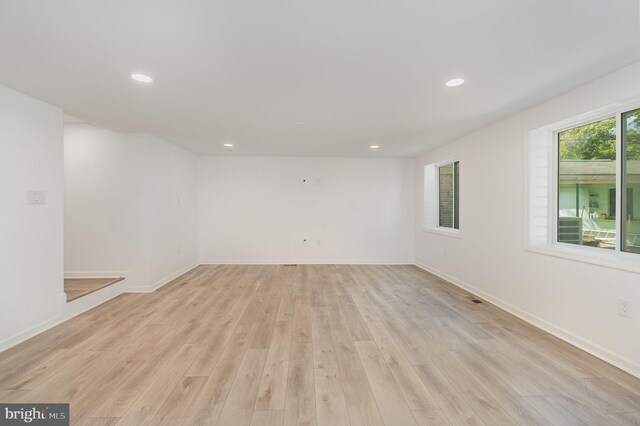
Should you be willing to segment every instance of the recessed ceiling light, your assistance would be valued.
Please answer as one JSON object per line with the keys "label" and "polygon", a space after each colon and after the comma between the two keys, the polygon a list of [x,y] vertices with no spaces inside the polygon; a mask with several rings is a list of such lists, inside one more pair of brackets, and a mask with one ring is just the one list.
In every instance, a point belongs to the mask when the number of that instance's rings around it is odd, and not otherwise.
{"label": "recessed ceiling light", "polygon": [[378,145],[371,145],[370,148],[373,149],[378,149],[381,147]]}
{"label": "recessed ceiling light", "polygon": [[456,78],[454,79],[449,80],[444,84],[448,87],[455,87],[460,86],[465,83],[465,80],[461,78]]}
{"label": "recessed ceiling light", "polygon": [[235,146],[231,143],[224,143],[224,147],[232,147]]}
{"label": "recessed ceiling light", "polygon": [[137,73],[133,73],[132,75],[131,73],[131,78],[139,82],[144,83],[150,83],[154,80],[149,76],[144,74]]}

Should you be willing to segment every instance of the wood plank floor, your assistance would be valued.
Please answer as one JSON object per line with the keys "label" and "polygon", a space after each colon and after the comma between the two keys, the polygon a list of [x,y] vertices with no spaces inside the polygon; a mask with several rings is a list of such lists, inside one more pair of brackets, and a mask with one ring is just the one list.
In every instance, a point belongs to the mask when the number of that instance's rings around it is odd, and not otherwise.
{"label": "wood plank floor", "polygon": [[351,425],[472,424],[497,425],[520,424],[640,424],[640,380],[511,316],[488,303],[472,303],[473,296],[413,266],[353,266],[349,265],[249,266],[200,266],[151,294],[125,294],[0,354],[0,402],[70,402],[73,425],[94,424],[142,425],[153,424],[289,425],[294,424]]}
{"label": "wood plank floor", "polygon": [[114,284],[123,280],[125,278],[119,277],[117,278],[68,278],[64,279],[64,290],[67,296],[67,302],[74,300],[82,296],[89,294],[107,286]]}

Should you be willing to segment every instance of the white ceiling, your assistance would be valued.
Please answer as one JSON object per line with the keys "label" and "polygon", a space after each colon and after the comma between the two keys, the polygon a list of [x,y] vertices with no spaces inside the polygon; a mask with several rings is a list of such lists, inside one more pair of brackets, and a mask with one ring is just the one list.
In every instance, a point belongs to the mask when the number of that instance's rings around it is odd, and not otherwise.
{"label": "white ceiling", "polygon": [[[0,83],[63,108],[67,114],[116,131],[152,133],[199,154],[228,155],[221,143],[234,141],[234,155],[411,156],[444,143],[640,59],[639,0],[325,0],[319,1],[297,0],[79,0],[33,1],[0,0]],[[131,72],[147,73],[156,80],[147,87],[130,79]],[[445,88],[444,81],[459,76],[468,80],[464,87]],[[381,144],[380,152],[370,152],[370,144]]]}

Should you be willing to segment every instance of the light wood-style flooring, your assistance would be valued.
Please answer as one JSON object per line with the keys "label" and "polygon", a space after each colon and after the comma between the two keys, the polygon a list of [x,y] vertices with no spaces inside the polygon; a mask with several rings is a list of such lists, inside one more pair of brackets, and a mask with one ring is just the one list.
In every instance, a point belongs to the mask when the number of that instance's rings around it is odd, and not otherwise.
{"label": "light wood-style flooring", "polygon": [[168,424],[271,425],[293,424],[350,425],[474,424],[495,425],[527,424],[584,425],[640,424],[640,380],[486,303],[472,303],[473,296],[413,266],[352,266],[348,265],[254,266],[200,266],[151,294],[125,294],[0,354],[0,402],[70,402],[73,424],[122,425]]}
{"label": "light wood-style flooring", "polygon": [[125,278],[120,277],[116,278],[64,278],[64,290],[67,296],[67,303],[78,298],[96,291],[107,286],[114,284],[123,280]]}

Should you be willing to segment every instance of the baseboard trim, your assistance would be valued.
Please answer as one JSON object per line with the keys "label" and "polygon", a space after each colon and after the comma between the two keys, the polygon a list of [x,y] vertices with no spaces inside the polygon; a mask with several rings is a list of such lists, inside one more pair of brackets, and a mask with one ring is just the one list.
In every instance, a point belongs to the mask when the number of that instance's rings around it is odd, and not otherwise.
{"label": "baseboard trim", "polygon": [[61,310],[62,314],[60,323],[79,315],[87,311],[103,304],[112,299],[125,293],[125,289],[126,281],[120,281],[109,286],[104,287],[86,295],[68,302],[66,300],[66,293],[63,301],[62,302]]}
{"label": "baseboard trim", "polygon": [[412,260],[352,260],[330,259],[271,259],[249,260],[217,259],[211,260],[203,260],[199,263],[202,265],[263,265],[286,264],[307,264],[311,265],[324,264],[328,265],[333,264],[344,264],[367,265],[412,265],[416,263]]}
{"label": "baseboard trim", "polygon": [[107,289],[110,291],[120,283],[115,283],[110,290],[110,286],[102,288],[88,295],[94,298],[94,302],[80,308],[76,308],[82,303],[82,298],[77,299],[67,303],[67,296],[65,292],[58,294],[58,306],[59,314],[55,317],[40,323],[23,332],[19,333],[0,342],[0,353],[48,330],[68,320],[100,305],[124,293],[123,289],[111,294],[106,297],[100,297],[102,292],[108,294]]}
{"label": "baseboard trim", "polygon": [[616,354],[565,329],[557,326],[537,316],[520,309],[501,299],[483,291],[463,281],[436,269],[414,261],[414,265],[447,281],[450,283],[484,299],[507,312],[536,327],[592,355],[636,377],[640,378],[640,364],[637,363],[623,356]]}
{"label": "baseboard trim", "polygon": [[128,287],[125,291],[127,293],[149,293],[155,291],[176,278],[190,271],[200,265],[200,262],[195,262],[165,277],[158,281],[154,284],[150,286],[132,286]]}
{"label": "baseboard trim", "polygon": [[115,278],[122,277],[126,278],[128,271],[68,271],[64,272],[64,279],[74,279],[97,278]]}
{"label": "baseboard trim", "polygon": [[[85,297],[94,297],[94,301],[84,306],[79,306],[82,302],[82,298],[67,303],[65,293],[60,293],[58,297],[59,301],[59,312],[57,316],[37,324],[22,332],[17,333],[10,337],[0,341],[0,353],[48,330],[68,320],[100,305],[124,293],[133,293],[137,292],[146,293],[154,291],[161,287],[172,280],[200,265],[196,262],[166,277],[149,287],[135,286],[130,289],[123,285],[121,290],[109,294],[108,293],[122,283],[126,283],[126,280],[104,288],[88,295]],[[108,274],[124,274],[121,272],[108,272]],[[97,278],[92,271],[89,277],[93,278]],[[104,293],[108,294],[106,297]]]}
{"label": "baseboard trim", "polygon": [[[57,325],[62,322],[60,316],[55,317],[44,321],[32,327],[25,331],[16,334],[0,342],[0,352],[4,351],[33,337]],[[66,300],[66,294],[65,296],[65,302]]]}

